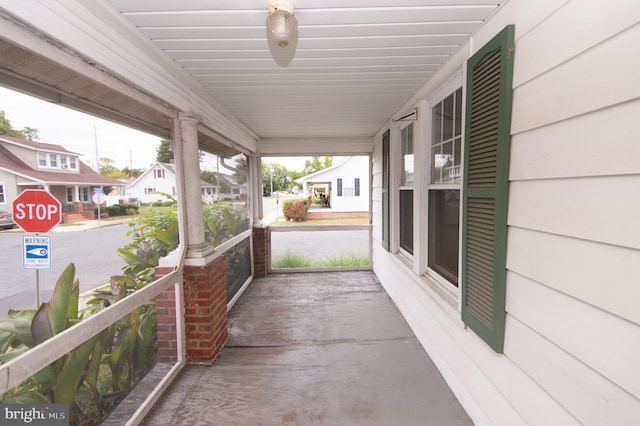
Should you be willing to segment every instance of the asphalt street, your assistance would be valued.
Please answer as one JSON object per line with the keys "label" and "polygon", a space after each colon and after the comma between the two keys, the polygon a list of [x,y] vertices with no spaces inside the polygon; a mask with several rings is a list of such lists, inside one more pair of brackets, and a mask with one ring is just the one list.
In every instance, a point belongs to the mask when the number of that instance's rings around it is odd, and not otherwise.
{"label": "asphalt street", "polygon": [[[76,277],[79,281],[81,294],[109,282],[110,276],[120,274],[125,262],[115,253],[116,249],[125,245],[131,239],[125,235],[130,228],[124,224],[81,230],[64,229],[64,231],[53,230],[50,234],[51,238],[51,251],[52,269],[39,271],[40,300],[45,301],[49,298],[59,276],[69,263],[74,263],[76,268]],[[23,270],[23,232],[19,230],[0,231],[0,267],[2,271],[0,282],[0,318],[6,318],[7,309],[34,309],[36,304],[36,270]]]}

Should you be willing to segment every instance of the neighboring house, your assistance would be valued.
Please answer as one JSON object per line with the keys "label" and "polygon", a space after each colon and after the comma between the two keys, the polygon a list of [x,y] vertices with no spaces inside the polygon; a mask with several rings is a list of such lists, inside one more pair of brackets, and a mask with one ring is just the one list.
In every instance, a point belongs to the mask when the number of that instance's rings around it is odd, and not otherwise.
{"label": "neighboring house", "polygon": [[[166,197],[162,194],[168,194],[175,197],[177,193],[176,174],[175,164],[169,163],[155,162],[136,179],[127,185],[125,189],[125,197],[128,199],[134,198],[143,203],[152,203],[158,201],[166,201]],[[245,198],[247,193],[246,184],[241,186],[233,176],[223,173],[219,173],[220,178],[225,180],[227,184],[222,186],[223,192],[218,193],[218,189],[217,185],[201,180],[201,191],[203,202],[209,204],[222,200],[228,200],[239,199],[244,196]]]}
{"label": "neighboring house", "polygon": [[295,181],[303,185],[302,195],[314,197],[326,196],[332,212],[369,212],[369,158],[365,156],[352,156],[346,158],[338,164],[300,178]]}
{"label": "neighboring house", "polygon": [[61,202],[63,213],[63,222],[72,222],[78,220],[93,219],[94,215],[93,211],[94,205],[92,199],[95,188],[122,185],[117,180],[98,174],[79,159],[79,154],[70,151],[59,145],[38,142],[4,135],[0,135],[0,208],[10,210],[14,199],[25,189],[44,189],[48,191]]}

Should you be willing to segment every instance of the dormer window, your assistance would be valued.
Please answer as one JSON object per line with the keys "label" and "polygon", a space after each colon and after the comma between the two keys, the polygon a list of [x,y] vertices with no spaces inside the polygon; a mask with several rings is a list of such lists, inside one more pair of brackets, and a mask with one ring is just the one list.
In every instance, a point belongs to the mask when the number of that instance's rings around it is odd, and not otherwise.
{"label": "dormer window", "polygon": [[65,170],[78,170],[78,164],[77,157],[72,155],[59,154],[47,152],[38,152],[38,167],[43,168]]}

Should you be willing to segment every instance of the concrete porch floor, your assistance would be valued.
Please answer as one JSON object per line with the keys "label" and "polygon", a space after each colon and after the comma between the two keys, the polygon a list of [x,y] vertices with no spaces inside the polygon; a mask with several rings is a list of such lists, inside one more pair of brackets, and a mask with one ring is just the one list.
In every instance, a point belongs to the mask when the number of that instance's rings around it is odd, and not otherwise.
{"label": "concrete porch floor", "polygon": [[337,272],[333,273],[275,274],[254,281],[229,314],[229,341],[213,366],[187,366],[145,421],[147,425],[468,425],[472,423],[372,272]]}

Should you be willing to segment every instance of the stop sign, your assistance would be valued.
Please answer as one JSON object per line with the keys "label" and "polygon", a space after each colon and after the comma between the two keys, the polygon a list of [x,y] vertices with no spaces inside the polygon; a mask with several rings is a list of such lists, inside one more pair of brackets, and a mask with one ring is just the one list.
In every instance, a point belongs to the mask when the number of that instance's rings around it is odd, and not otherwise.
{"label": "stop sign", "polygon": [[13,220],[18,225],[26,232],[41,233],[45,233],[61,222],[61,203],[47,191],[43,190],[32,190],[28,189],[23,191],[13,202]]}

